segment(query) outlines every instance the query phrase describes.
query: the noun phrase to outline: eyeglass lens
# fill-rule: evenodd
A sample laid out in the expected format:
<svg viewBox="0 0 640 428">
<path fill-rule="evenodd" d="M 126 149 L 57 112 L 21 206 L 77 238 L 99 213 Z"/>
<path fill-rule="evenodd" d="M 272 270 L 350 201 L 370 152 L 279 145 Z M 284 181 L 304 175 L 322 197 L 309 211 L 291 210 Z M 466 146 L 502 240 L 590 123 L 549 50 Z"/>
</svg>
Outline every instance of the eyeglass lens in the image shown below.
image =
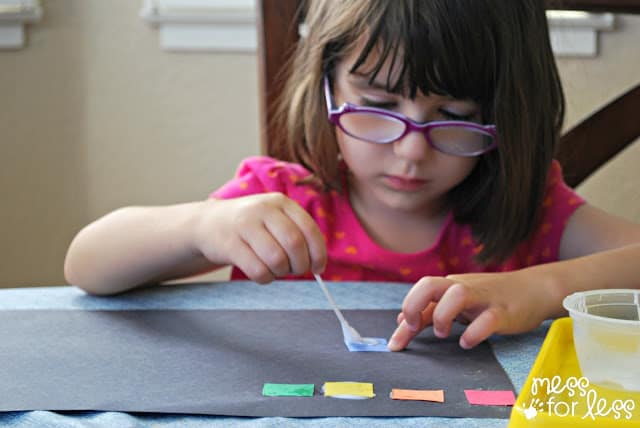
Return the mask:
<svg viewBox="0 0 640 428">
<path fill-rule="evenodd" d="M 399 138 L 405 131 L 407 125 L 397 118 L 369 112 L 350 112 L 340 115 L 339 123 L 343 131 L 355 138 L 376 143 L 389 143 Z M 478 129 L 456 125 L 457 126 L 437 126 L 428 130 L 428 137 L 431 143 L 436 149 L 449 154 L 474 155 L 482 152 L 493 144 L 493 136 L 485 131 Z"/>
</svg>

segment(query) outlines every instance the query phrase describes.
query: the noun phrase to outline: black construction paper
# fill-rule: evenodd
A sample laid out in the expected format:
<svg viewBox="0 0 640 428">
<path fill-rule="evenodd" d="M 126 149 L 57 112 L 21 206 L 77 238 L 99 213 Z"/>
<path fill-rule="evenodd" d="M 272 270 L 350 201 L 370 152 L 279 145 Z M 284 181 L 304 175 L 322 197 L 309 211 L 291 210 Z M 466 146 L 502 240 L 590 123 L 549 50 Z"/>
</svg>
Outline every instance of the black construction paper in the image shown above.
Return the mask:
<svg viewBox="0 0 640 428">
<path fill-rule="evenodd" d="M 317 417 L 322 416 L 424 416 L 509 418 L 510 407 L 469 405 L 465 398 L 463 389 L 514 389 L 486 342 L 467 352 L 457 345 L 457 334 L 446 340 L 436 339 L 428 328 L 403 352 L 375 353 L 350 353 L 344 345 L 339 324 L 333 312 L 324 310 L 167 310 L 101 311 L 9 310 L 0 312 L 0 386 L 0 411 L 37 410 L 88 410 L 201 414 L 239 416 Z M 397 310 L 346 310 L 345 317 L 362 335 L 388 337 L 394 329 Z M 325 381 L 373 382 L 376 397 L 368 400 L 345 400 L 323 397 L 319 391 Z M 261 394 L 264 383 L 314 383 L 316 392 L 313 397 L 265 397 Z M 392 388 L 421 389 L 445 389 L 445 404 L 390 400 L 389 395 Z"/>
</svg>

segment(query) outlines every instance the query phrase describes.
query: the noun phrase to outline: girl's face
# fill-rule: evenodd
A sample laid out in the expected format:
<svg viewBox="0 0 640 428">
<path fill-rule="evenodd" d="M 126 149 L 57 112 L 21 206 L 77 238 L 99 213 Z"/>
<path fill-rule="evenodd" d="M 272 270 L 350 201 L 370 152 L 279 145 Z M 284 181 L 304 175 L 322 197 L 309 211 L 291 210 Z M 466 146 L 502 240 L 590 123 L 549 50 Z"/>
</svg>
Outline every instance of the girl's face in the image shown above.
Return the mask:
<svg viewBox="0 0 640 428">
<path fill-rule="evenodd" d="M 475 166 L 478 158 L 447 155 L 430 147 L 422 133 L 413 131 L 401 139 L 387 144 L 370 143 L 348 136 L 336 126 L 336 132 L 339 149 L 350 172 L 349 185 L 351 196 L 369 208 L 401 210 L 409 214 L 432 215 L 443 211 L 447 192 L 463 181 Z M 425 122 L 439 120 L 462 120 L 479 122 L 481 114 L 478 104 L 467 100 L 458 100 L 443 96 L 433 95 L 426 96 L 419 91 L 414 101 L 400 94 L 390 93 L 385 90 L 389 69 L 390 59 L 369 86 L 369 75 L 348 72 L 360 52 L 361 45 L 337 65 L 333 86 L 333 94 L 336 107 L 348 102 L 355 105 L 376 107 L 400 113 L 417 122 Z M 370 70 L 377 60 L 373 52 L 359 70 Z"/>
</svg>

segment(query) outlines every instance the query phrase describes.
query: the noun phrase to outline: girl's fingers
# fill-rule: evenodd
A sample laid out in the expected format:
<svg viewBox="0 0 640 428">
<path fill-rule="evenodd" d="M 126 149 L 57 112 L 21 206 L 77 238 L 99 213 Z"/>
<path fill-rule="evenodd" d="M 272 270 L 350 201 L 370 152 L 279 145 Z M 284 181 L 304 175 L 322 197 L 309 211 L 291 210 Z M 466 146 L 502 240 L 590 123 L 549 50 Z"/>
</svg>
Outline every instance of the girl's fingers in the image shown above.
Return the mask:
<svg viewBox="0 0 640 428">
<path fill-rule="evenodd" d="M 318 226 L 308 213 L 301 208 L 297 203 L 286 198 L 274 198 L 270 204 L 265 204 L 258 217 L 254 217 L 254 221 L 247 224 L 239 231 L 241 237 L 253 250 L 262 261 L 270 270 L 274 277 L 280 277 L 289 274 L 301 275 L 313 270 L 323 271 L 326 261 L 326 248 L 324 240 Z"/>
<path fill-rule="evenodd" d="M 277 242 L 286 254 L 288 271 L 281 274 L 291 273 L 300 275 L 310 271 L 311 259 L 305 236 L 300 229 L 297 224 L 282 212 L 277 212 L 276 215 L 271 215 L 265 218 L 265 226 L 267 230 Z"/>
<path fill-rule="evenodd" d="M 290 272 L 289 260 L 287 254 L 279 243 L 262 223 L 260 226 L 241 231 L 240 237 L 251 249 L 256 256 L 267 268 L 271 273 L 273 277 L 277 277 L 285 275 Z M 260 271 L 262 267 L 258 266 L 256 270 Z"/>
<path fill-rule="evenodd" d="M 312 273 L 320 273 L 324 271 L 327 260 L 326 244 L 320 229 L 317 224 L 309 214 L 299 205 L 294 200 L 284 206 L 284 212 L 298 227 L 304 237 L 310 259 Z"/>
<path fill-rule="evenodd" d="M 387 346 L 389 350 L 394 351 L 400 351 L 404 349 L 419 332 L 419 330 L 413 330 L 409 328 L 404 319 L 399 325 L 392 335 L 388 342 Z"/>
<path fill-rule="evenodd" d="M 198 235 L 206 238 L 196 244 L 198 249 L 206 257 L 213 261 L 235 264 L 251 279 L 263 283 L 288 274 L 302 275 L 312 270 L 319 273 L 323 271 L 327 260 L 325 241 L 318 226 L 308 213 L 298 204 L 282 194 L 276 192 L 218 201 L 206 207 L 217 207 L 207 212 L 203 219 Z M 207 242 L 207 238 L 212 232 L 215 236 L 212 243 Z"/>
<path fill-rule="evenodd" d="M 460 338 L 459 343 L 462 348 L 469 349 L 477 345 L 486 339 L 498 330 L 500 322 L 499 323 L 499 318 L 493 310 L 488 309 L 484 311 L 469 324 Z"/>
<path fill-rule="evenodd" d="M 455 283 L 449 288 L 438 304 L 433 315 L 434 330 L 439 337 L 445 337 L 449 334 L 452 322 L 460 317 L 474 320 L 465 331 L 470 331 L 468 338 L 470 342 L 475 342 L 476 332 L 476 328 L 480 337 L 485 333 L 480 327 L 487 325 L 494 329 L 497 318 L 489 324 L 489 314 L 493 314 L 491 307 L 492 305 L 491 296 L 480 288 L 475 288 L 467 287 L 459 283 Z M 481 315 L 483 316 L 480 323 L 472 328 L 471 325 L 475 323 Z M 485 339 L 485 335 L 480 341 Z"/>
<path fill-rule="evenodd" d="M 438 302 L 442 297 L 453 282 L 445 278 L 439 277 L 425 277 L 416 283 L 411 289 L 405 298 L 403 303 L 402 310 L 404 321 L 409 329 L 417 330 L 421 327 L 422 319 L 422 312 L 433 302 Z"/>
<path fill-rule="evenodd" d="M 390 338 L 388 348 L 392 351 L 399 351 L 405 348 L 422 329 L 431 324 L 433 311 L 435 307 L 435 303 L 431 302 L 421 313 L 420 327 L 416 330 L 411 329 L 405 321 L 402 313 L 399 314 L 397 319 L 399 326 Z"/>
<path fill-rule="evenodd" d="M 233 262 L 249 279 L 261 284 L 265 284 L 274 280 L 274 276 L 269 268 L 245 241 L 239 241 L 234 250 L 234 254 L 235 256 Z"/>
</svg>

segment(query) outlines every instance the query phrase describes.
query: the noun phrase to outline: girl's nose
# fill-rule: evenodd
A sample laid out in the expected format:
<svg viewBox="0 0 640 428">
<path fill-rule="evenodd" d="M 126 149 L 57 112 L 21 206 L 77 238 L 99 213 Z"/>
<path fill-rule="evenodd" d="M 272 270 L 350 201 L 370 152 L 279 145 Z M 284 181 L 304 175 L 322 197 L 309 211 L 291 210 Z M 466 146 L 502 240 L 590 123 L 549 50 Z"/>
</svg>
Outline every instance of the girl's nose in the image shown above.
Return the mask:
<svg viewBox="0 0 640 428">
<path fill-rule="evenodd" d="M 394 142 L 394 152 L 396 156 L 415 162 L 423 161 L 427 157 L 428 157 L 432 149 L 426 140 L 426 137 L 423 132 L 413 131 L 404 136 L 403 138 Z"/>
</svg>

